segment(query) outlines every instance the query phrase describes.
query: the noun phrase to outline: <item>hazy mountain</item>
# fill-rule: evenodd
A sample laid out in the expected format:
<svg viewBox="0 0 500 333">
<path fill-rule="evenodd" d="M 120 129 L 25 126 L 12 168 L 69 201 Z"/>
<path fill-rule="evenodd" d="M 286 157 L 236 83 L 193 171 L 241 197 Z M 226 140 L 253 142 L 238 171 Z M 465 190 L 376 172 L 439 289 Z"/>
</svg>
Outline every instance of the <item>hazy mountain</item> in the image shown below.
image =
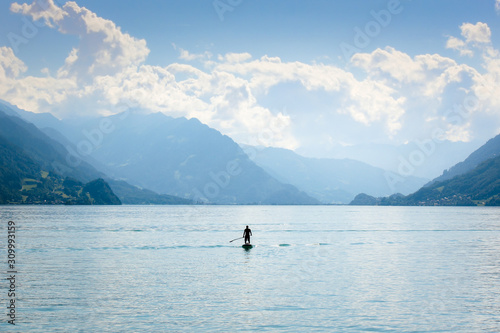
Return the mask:
<svg viewBox="0 0 500 333">
<path fill-rule="evenodd" d="M 35 192 L 44 192 L 42 201 L 28 198 L 26 203 L 44 203 L 43 200 L 53 203 L 88 204 L 98 204 L 104 202 L 115 204 L 119 201 L 128 204 L 181 204 L 192 203 L 192 201 L 170 196 L 159 195 L 151 191 L 139 188 L 123 182 L 114 181 L 85 161 L 90 161 L 94 164 L 100 164 L 89 156 L 78 155 L 77 148 L 63 135 L 53 128 L 46 127 L 41 130 L 23 119 L 31 119 L 41 127 L 48 121 L 46 125 L 61 128 L 65 128 L 58 119 L 48 114 L 39 115 L 12 107 L 6 102 L 0 101 L 0 131 L 3 153 L 2 158 L 3 167 L 0 181 L 3 193 L 8 193 L 11 202 L 18 202 L 21 198 L 19 191 L 24 187 L 33 190 L 29 193 L 33 196 Z M 75 182 L 68 182 L 63 179 L 75 179 Z M 95 181 L 96 178 L 104 178 L 107 180 Z M 32 179 L 25 184 L 25 179 Z M 74 194 L 80 190 L 79 196 Z M 116 198 L 114 191 L 120 199 Z M 84 194 L 89 193 L 90 197 Z"/>
<path fill-rule="evenodd" d="M 18 147 L 44 170 L 57 173 L 64 177 L 71 177 L 83 182 L 87 182 L 94 179 L 106 176 L 84 161 L 74 162 L 65 147 L 48 136 L 31 123 L 27 122 L 16 116 L 10 116 L 6 113 L 12 113 L 12 110 L 5 106 L 0 104 L 0 134 L 8 141 Z"/>
<path fill-rule="evenodd" d="M 99 178 L 84 185 L 82 192 L 84 193 L 88 193 L 91 204 L 95 204 L 102 205 L 109 204 L 118 205 L 122 203 L 117 196 L 113 192 L 108 183 L 107 183 L 103 179 Z"/>
<path fill-rule="evenodd" d="M 346 159 L 323 159 L 303 157 L 289 150 L 278 148 L 259 148 L 245 147 L 245 150 L 251 151 L 250 155 L 255 163 L 279 180 L 291 184 L 304 191 L 311 196 L 325 203 L 349 203 L 358 193 L 363 192 L 376 196 L 384 196 L 399 192 L 408 194 L 415 191 L 429 180 L 412 176 L 406 177 L 398 177 L 398 181 L 394 181 L 395 175 L 362 162 Z"/>
<path fill-rule="evenodd" d="M 106 179 L 113 191 L 120 199 L 124 204 L 137 205 L 176 205 L 193 204 L 192 200 L 164 194 L 157 194 L 157 193 L 147 189 L 141 189 L 124 181 L 119 181 L 110 179 Z"/>
<path fill-rule="evenodd" d="M 394 196 L 383 198 L 376 198 L 360 194 L 350 203 L 354 205 L 370 204 L 391 205 L 500 205 L 500 135 L 489 141 L 471 154 L 467 159 L 455 166 L 441 176 L 412 194 L 407 196 Z"/>
<path fill-rule="evenodd" d="M 23 200 L 20 192 L 22 188 L 24 179 L 30 177 L 36 177 L 37 175 L 41 175 L 41 167 L 22 151 L 23 150 L 13 145 L 0 135 L 0 204 L 3 204 L 11 202 L 22 202 Z"/>
<path fill-rule="evenodd" d="M 498 205 L 500 197 L 500 156 L 486 160 L 470 171 L 463 174 L 447 180 L 433 183 L 432 185 L 423 188 L 406 198 L 407 202 L 414 204 L 465 205 L 470 205 L 483 204 Z"/>
<path fill-rule="evenodd" d="M 360 193 L 348 204 L 353 205 L 366 205 L 370 206 L 377 205 L 404 205 L 405 196 L 399 193 L 394 194 L 388 197 L 376 197 L 368 195 L 364 193 Z M 411 204 L 406 204 L 409 205 Z"/>
<path fill-rule="evenodd" d="M 437 182 L 446 180 L 465 173 L 473 169 L 483 162 L 489 159 L 500 155 L 500 135 L 497 135 L 467 157 L 464 161 L 459 163 L 455 165 L 449 169 L 444 171 L 442 175 L 433 180 L 432 182 Z"/>
<path fill-rule="evenodd" d="M 368 195 L 364 193 L 360 193 L 348 204 L 353 205 L 358 205 L 362 206 L 366 205 L 369 206 L 378 205 L 380 202 L 380 198 L 377 198 L 373 196 Z"/>
<path fill-rule="evenodd" d="M 231 204 L 315 204 L 319 202 L 290 185 L 281 183 L 250 161 L 238 145 L 230 138 L 194 119 L 172 118 L 160 113 L 146 114 L 132 111 L 108 117 L 93 119 L 62 121 L 54 125 L 57 130 L 72 140 L 74 147 L 72 153 L 75 158 L 88 161 L 103 170 L 112 178 L 123 180 L 145 189 L 149 189 L 162 194 L 172 195 L 204 202 Z"/>
<path fill-rule="evenodd" d="M 93 174 L 99 176 L 97 172 L 93 171 L 91 167 L 83 165 L 81 169 L 67 167 L 62 165 L 65 156 L 61 147 L 41 132 L 34 125 L 27 123 L 15 116 L 10 116 L 0 110 L 0 203 L 33 204 L 121 204 L 120 200 L 115 195 L 104 180 L 99 178 L 86 184 L 69 176 L 75 176 L 82 180 L 86 179 Z"/>
<path fill-rule="evenodd" d="M 404 176 L 408 175 L 430 179 L 433 179 L 442 174 L 444 170 L 463 160 L 472 152 L 480 146 L 480 143 L 474 142 L 469 143 L 444 141 L 423 140 L 400 145 L 376 144 L 377 143 L 369 144 L 342 146 L 338 146 L 325 154 L 321 155 L 336 159 L 350 159 L 360 161 L 376 167 L 394 172 L 399 174 L 401 169 Z M 304 155 L 300 149 L 296 152 L 302 155 L 316 157 L 315 155 Z"/>
</svg>

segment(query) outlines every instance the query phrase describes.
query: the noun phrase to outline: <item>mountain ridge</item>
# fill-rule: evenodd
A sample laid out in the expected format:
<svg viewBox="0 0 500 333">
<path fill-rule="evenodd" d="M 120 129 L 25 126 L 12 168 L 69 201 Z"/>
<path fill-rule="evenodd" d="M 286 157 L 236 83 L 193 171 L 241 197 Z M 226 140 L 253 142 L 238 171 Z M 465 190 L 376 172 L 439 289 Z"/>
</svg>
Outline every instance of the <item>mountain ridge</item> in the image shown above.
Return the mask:
<svg viewBox="0 0 500 333">
<path fill-rule="evenodd" d="M 44 203 L 67 204 L 121 204 L 121 200 L 116 196 L 108 183 L 109 178 L 84 160 L 75 160 L 75 156 L 66 149 L 67 145 L 62 144 L 47 134 L 48 128 L 42 130 L 22 117 L 6 103 L 2 102 L 0 106 L 0 135 L 3 152 L 0 163 L 3 167 L 0 176 L 0 189 L 2 194 L 0 199 L 2 203 L 33 203 L 40 204 Z M 151 201 L 163 204 L 189 204 L 193 201 L 172 197 L 162 197 L 151 191 L 145 191 L 127 184 L 118 186 L 114 181 L 113 186 L 117 186 L 118 192 L 124 195 L 124 203 L 138 203 L 147 204 Z M 63 135 L 54 130 L 60 139 Z M 24 114 L 32 114 L 25 110 Z M 35 196 L 44 199 L 31 198 Z M 66 181 L 73 178 L 75 181 Z M 43 119 L 53 117 L 48 116 Z"/>
<path fill-rule="evenodd" d="M 320 204 L 317 200 L 310 197 L 293 186 L 279 182 L 249 160 L 238 145 L 230 138 L 202 123 L 197 119 L 173 118 L 160 113 L 145 114 L 138 110 L 131 110 L 113 116 L 69 122 L 54 120 L 56 118 L 25 115 L 42 127 L 49 118 L 54 128 L 44 128 L 44 132 L 56 137 L 69 135 L 71 159 L 78 163 L 83 162 L 105 171 L 109 178 L 131 183 L 138 191 L 142 191 L 142 200 L 136 197 L 140 192 L 130 196 L 130 187 L 121 186 L 119 182 L 109 182 L 118 193 L 129 195 L 130 202 L 143 202 L 150 194 L 149 189 L 160 194 L 156 202 L 168 202 L 174 196 L 197 202 L 223 204 Z"/>
<path fill-rule="evenodd" d="M 130 113 L 125 116 L 121 114 L 109 117 L 117 128 L 106 137 L 106 141 L 91 155 L 112 170 L 117 178 L 124 179 L 138 186 L 148 188 L 162 194 L 174 195 L 208 203 L 229 204 L 248 204 L 252 203 L 269 204 L 316 204 L 319 203 L 290 185 L 282 184 L 251 162 L 238 145 L 229 137 L 202 123 L 197 119 L 173 118 L 160 113 L 154 113 L 146 115 Z M 287 199 L 280 200 L 277 196 L 270 195 L 284 190 L 282 197 Z"/>
<path fill-rule="evenodd" d="M 44 170 L 42 166 L 34 160 L 21 148 L 13 144 L 0 135 L 0 204 L 69 204 L 92 205 L 120 205 L 121 201 L 111 190 L 106 182 L 100 178 L 89 182 L 85 184 L 75 179 L 68 177 L 64 178 L 56 173 Z"/>
<path fill-rule="evenodd" d="M 454 177 L 465 173 L 473 169 L 483 162 L 489 159 L 500 155 L 500 134 L 489 140 L 483 145 L 473 152 L 463 161 L 456 164 L 450 168 L 444 171 L 442 175 L 436 178 L 429 183 L 429 185 L 433 183 L 450 179 Z"/>
<path fill-rule="evenodd" d="M 251 158 L 260 166 L 283 182 L 287 182 L 303 190 L 308 194 L 323 202 L 330 204 L 348 204 L 358 193 L 367 191 L 376 196 L 387 195 L 397 192 L 411 193 L 425 184 L 428 180 L 410 176 L 405 178 L 399 177 L 397 181 L 391 182 L 392 173 L 382 169 L 374 167 L 365 163 L 349 159 L 310 158 L 304 157 L 290 150 L 281 148 L 263 147 L 257 147 L 244 146 L 245 150 L 251 151 Z"/>
<path fill-rule="evenodd" d="M 475 151 L 463 162 L 456 165 L 450 169 L 450 173 L 457 173 L 453 178 L 439 177 L 427 184 L 416 192 L 406 196 L 396 196 L 377 198 L 361 193 L 349 204 L 356 205 L 370 204 L 373 205 L 424 205 L 447 206 L 479 206 L 483 205 L 494 206 L 500 205 L 500 155 L 498 150 L 500 147 L 500 136 L 496 136 Z"/>
</svg>

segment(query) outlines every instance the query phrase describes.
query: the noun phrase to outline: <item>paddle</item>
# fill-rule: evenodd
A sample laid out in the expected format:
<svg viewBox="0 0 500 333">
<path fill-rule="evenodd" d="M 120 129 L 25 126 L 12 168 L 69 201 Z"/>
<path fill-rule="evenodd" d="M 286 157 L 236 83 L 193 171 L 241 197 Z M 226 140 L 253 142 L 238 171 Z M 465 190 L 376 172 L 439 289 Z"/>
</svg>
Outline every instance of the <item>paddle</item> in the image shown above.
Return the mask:
<svg viewBox="0 0 500 333">
<path fill-rule="evenodd" d="M 245 237 L 240 237 L 236 239 L 230 241 L 230 243 L 236 240 L 244 238 Z"/>
</svg>

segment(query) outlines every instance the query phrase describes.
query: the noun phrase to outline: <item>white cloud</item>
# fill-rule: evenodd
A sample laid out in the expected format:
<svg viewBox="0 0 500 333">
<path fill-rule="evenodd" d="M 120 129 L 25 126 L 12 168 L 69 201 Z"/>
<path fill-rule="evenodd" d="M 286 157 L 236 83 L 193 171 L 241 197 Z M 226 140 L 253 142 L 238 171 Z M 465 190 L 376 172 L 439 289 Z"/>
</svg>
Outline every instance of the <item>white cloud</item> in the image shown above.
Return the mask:
<svg viewBox="0 0 500 333">
<path fill-rule="evenodd" d="M 0 78 L 5 79 L 13 79 L 17 77 L 22 73 L 24 73 L 27 69 L 26 65 L 19 59 L 15 56 L 13 50 L 7 47 L 0 47 Z"/>
<path fill-rule="evenodd" d="M 62 33 L 78 36 L 80 44 L 71 50 L 55 76 L 46 71 L 44 77 L 23 77 L 26 67 L 9 48 L 0 48 L 0 97 L 25 109 L 37 111 L 52 111 L 62 116 L 70 112 L 77 113 L 93 112 L 112 113 L 114 105 L 124 103 L 176 116 L 194 117 L 243 143 L 295 148 L 309 140 L 310 144 L 321 142 L 331 145 L 336 142 L 359 143 L 369 135 L 384 140 L 394 138 L 402 142 L 421 137 L 425 131 L 442 128 L 451 140 L 469 140 L 474 134 L 474 117 L 470 116 L 459 124 L 450 124 L 443 115 L 456 104 L 462 103 L 467 95 L 474 94 L 491 113 L 500 103 L 500 58 L 497 51 L 491 47 L 491 30 L 483 23 L 461 25 L 462 38 L 449 37 L 446 46 L 459 51 L 464 55 L 472 55 L 472 48 L 480 48 L 483 52 L 484 75 L 472 68 L 438 54 L 410 55 L 391 47 L 353 55 L 350 65 L 356 67 L 354 72 L 331 65 L 317 63 L 287 62 L 278 57 L 265 56 L 255 59 L 250 53 L 231 53 L 215 56 L 207 52 L 195 54 L 174 45 L 179 52 L 179 62 L 165 67 L 146 65 L 145 61 L 149 51 L 145 42 L 122 32 L 115 24 L 72 2 L 59 7 L 49 0 L 45 11 L 35 4 L 12 4 L 11 10 L 46 22 Z M 352 135 L 353 128 L 359 133 L 358 137 Z M 471 112 L 480 111 L 477 105 Z"/>
<path fill-rule="evenodd" d="M 266 142 L 260 142 L 261 145 L 271 143 L 293 149 L 297 145 L 287 128 L 289 121 L 283 122 L 287 117 L 282 114 L 274 114 L 267 109 L 259 105 L 251 89 L 249 82 L 228 72 L 214 71 L 207 73 L 187 64 L 172 64 L 165 68 L 154 66 L 143 65 L 135 70 L 131 69 L 118 75 L 101 77 L 96 81 L 95 90 L 103 92 L 103 97 L 111 103 L 119 103 L 124 100 L 132 101 L 142 107 L 163 112 L 173 116 L 194 117 L 239 141 L 249 143 L 260 139 L 262 132 L 268 132 L 269 124 L 278 122 L 284 125 L 281 132 L 274 131 L 271 139 L 266 135 Z"/>
<path fill-rule="evenodd" d="M 201 54 L 194 54 L 180 47 L 173 43 L 172 45 L 174 49 L 179 51 L 179 59 L 187 61 L 200 60 L 206 60 L 211 59 L 212 55 L 211 53 L 207 51 Z"/>
<path fill-rule="evenodd" d="M 460 26 L 461 33 L 465 40 L 461 40 L 454 37 L 450 37 L 449 42 L 456 47 L 450 47 L 460 50 L 461 55 L 465 51 L 472 53 L 472 47 L 482 53 L 481 54 L 484 73 L 480 74 L 476 72 L 472 77 L 473 82 L 470 88 L 470 90 L 482 105 L 482 111 L 493 114 L 498 112 L 500 105 L 500 52 L 491 45 L 491 31 L 489 27 L 486 23 L 479 22 L 475 24 L 465 23 Z M 500 0 L 496 1 L 497 9 L 500 5 Z"/>
<path fill-rule="evenodd" d="M 30 5 L 13 3 L 10 9 L 14 12 L 30 16 L 35 20 L 44 19 L 45 23 L 52 27 L 57 28 L 61 33 L 79 36 L 80 42 L 78 48 L 72 50 L 65 64 L 59 72 L 59 77 L 66 77 L 75 76 L 84 81 L 92 81 L 93 77 L 101 75 L 112 75 L 117 73 L 129 66 L 136 66 L 144 62 L 149 52 L 145 40 L 139 40 L 125 33 L 111 21 L 102 18 L 84 7 L 80 7 L 75 2 L 69 1 L 62 7 L 56 6 L 52 0 L 45 0 L 41 1 L 35 1 Z"/>
<path fill-rule="evenodd" d="M 53 28 L 56 22 L 63 20 L 64 16 L 67 15 L 61 8 L 54 4 L 54 0 L 35 0 L 30 6 L 26 3 L 21 4 L 15 3 L 11 4 L 10 10 L 15 13 L 21 13 L 24 15 L 29 15 L 36 21 L 43 19 L 44 23 Z"/>
<path fill-rule="evenodd" d="M 479 22 L 475 24 L 465 23 L 460 27 L 462 36 L 465 37 L 467 43 L 490 43 L 491 35 L 491 31 L 486 23 Z"/>
<path fill-rule="evenodd" d="M 452 49 L 459 51 L 461 56 L 467 56 L 471 57 L 475 54 L 472 49 L 474 47 L 479 48 L 483 48 L 488 46 L 491 42 L 491 31 L 489 27 L 486 23 L 478 22 L 475 24 L 467 23 L 463 23 L 460 27 L 462 37 L 466 38 L 464 40 L 451 36 L 449 37 L 445 47 Z"/>
<path fill-rule="evenodd" d="M 484 62 L 483 66 L 486 71 L 484 74 L 475 78 L 474 83 L 473 90 L 475 94 L 484 106 L 486 111 L 493 113 L 497 113 L 500 108 L 500 51 L 490 48 L 483 55 Z"/>
<path fill-rule="evenodd" d="M 472 68 L 458 64 L 452 59 L 435 54 L 418 55 L 413 58 L 406 54 L 391 47 L 383 49 L 378 49 L 369 54 L 365 53 L 361 53 L 357 54 L 352 57 L 352 63 L 356 66 L 363 69 L 367 73 L 368 77 L 374 80 L 384 82 L 388 85 L 404 93 L 427 98 L 435 98 L 442 94 L 445 88 L 450 84 L 454 82 L 461 82 L 461 73 L 471 74 L 476 73 Z"/>
<path fill-rule="evenodd" d="M 478 80 L 484 80 L 483 76 L 475 69 L 463 64 L 459 64 L 452 59 L 435 54 L 418 55 L 413 57 L 389 47 L 383 50 L 378 49 L 368 54 L 357 54 L 352 57 L 353 64 L 364 70 L 369 78 L 376 82 L 383 82 L 397 91 L 394 95 L 403 98 L 401 106 L 406 111 L 399 115 L 400 119 L 394 122 L 395 126 L 402 123 L 401 132 L 407 132 L 412 128 L 418 128 L 423 133 L 429 133 L 438 128 L 444 131 L 448 140 L 469 140 L 473 137 L 472 133 L 473 129 L 472 123 L 475 119 L 474 113 L 479 110 L 476 106 L 467 110 L 467 115 L 457 114 L 457 110 L 464 107 L 470 98 L 475 98 L 475 92 Z M 450 123 L 451 115 L 461 118 L 459 122 Z M 394 110 L 393 114 L 397 117 L 398 113 Z M 460 46 L 460 42 L 454 44 Z"/>
<path fill-rule="evenodd" d="M 253 57 L 248 53 L 229 53 L 223 56 L 219 55 L 218 59 L 219 61 L 232 64 L 245 62 L 251 59 Z"/>
<path fill-rule="evenodd" d="M 396 92 L 391 88 L 386 86 L 382 83 L 371 80 L 358 81 L 351 73 L 334 66 L 330 66 L 322 64 L 307 64 L 299 62 L 282 62 L 280 58 L 264 56 L 260 59 L 246 62 L 223 62 L 216 65 L 215 70 L 228 72 L 245 77 L 249 76 L 250 89 L 258 95 L 265 95 L 269 93 L 269 89 L 280 84 L 290 82 L 298 82 L 306 89 L 310 91 L 324 91 L 328 93 L 339 94 L 344 96 L 343 100 L 336 105 L 332 105 L 330 109 L 334 108 L 338 113 L 350 115 L 354 121 L 359 122 L 367 126 L 377 123 L 383 124 L 388 134 L 392 135 L 400 129 L 399 119 L 404 112 L 402 106 L 404 98 L 392 96 Z M 227 60 L 226 56 L 219 59 Z"/>
<path fill-rule="evenodd" d="M 496 0 L 495 4 L 495 8 L 497 12 L 500 12 L 500 0 Z"/>
<path fill-rule="evenodd" d="M 27 69 L 26 65 L 14 55 L 13 49 L 6 47 L 0 47 L 0 97 L 24 109 L 31 110 L 38 110 L 41 105 L 50 105 L 59 103 L 65 100 L 68 91 L 75 89 L 76 85 L 71 81 L 54 78 L 49 76 L 47 71 L 44 71 L 46 77 L 37 77 L 29 76 L 25 77 L 22 75 Z"/>
<path fill-rule="evenodd" d="M 468 49 L 466 43 L 462 40 L 452 36 L 450 36 L 446 44 L 446 48 L 457 50 L 459 51 L 461 56 L 467 56 L 471 57 L 475 54 L 472 50 Z"/>
<path fill-rule="evenodd" d="M 14 55 L 13 49 L 6 47 L 0 47 L 0 97 L 24 109 L 31 110 L 38 110 L 41 104 L 46 104 L 59 103 L 64 100 L 68 90 L 74 89 L 75 85 L 67 80 L 61 80 L 48 76 L 41 78 L 31 76 L 23 77 L 23 74 L 27 69 L 26 65 Z"/>
</svg>

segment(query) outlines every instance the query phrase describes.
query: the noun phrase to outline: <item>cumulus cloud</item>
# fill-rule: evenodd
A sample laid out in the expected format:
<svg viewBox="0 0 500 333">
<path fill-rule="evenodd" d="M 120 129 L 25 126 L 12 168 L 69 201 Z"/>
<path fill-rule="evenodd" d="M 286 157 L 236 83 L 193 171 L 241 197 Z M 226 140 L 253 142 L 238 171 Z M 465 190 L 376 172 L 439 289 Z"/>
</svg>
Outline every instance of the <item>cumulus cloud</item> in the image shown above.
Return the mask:
<svg viewBox="0 0 500 333">
<path fill-rule="evenodd" d="M 145 61 L 149 52 L 145 40 L 137 39 L 125 33 L 111 21 L 102 18 L 72 1 L 58 7 L 53 0 L 45 0 L 45 8 L 35 1 L 31 4 L 13 4 L 10 10 L 44 22 L 61 33 L 78 36 L 79 44 L 70 51 L 54 78 L 47 71 L 43 77 L 23 76 L 27 66 L 8 48 L 0 48 L 0 97 L 25 109 L 36 111 L 51 111 L 63 116 L 72 113 L 100 112 L 106 114 L 116 113 L 115 106 L 122 104 L 163 112 L 172 116 L 195 117 L 242 143 L 277 146 L 294 149 L 306 142 L 332 144 L 336 142 L 359 143 L 352 133 L 352 128 L 359 132 L 362 139 L 368 133 L 379 139 L 395 138 L 401 142 L 411 140 L 437 127 L 442 128 L 450 140 L 469 140 L 474 132 L 473 117 L 464 117 L 461 123 L 451 123 L 449 111 L 472 95 L 480 97 L 480 103 L 467 111 L 476 112 L 484 105 L 491 110 L 500 105 L 500 74 L 500 56 L 491 45 L 491 32 L 488 26 L 480 22 L 476 24 L 465 23 L 460 27 L 461 38 L 449 37 L 446 46 L 459 51 L 463 55 L 472 55 L 472 48 L 483 50 L 484 73 L 480 74 L 473 68 L 437 54 L 427 54 L 411 56 L 392 47 L 352 55 L 350 66 L 356 67 L 356 76 L 349 70 L 328 64 L 285 61 L 278 57 L 265 55 L 257 59 L 248 53 L 229 53 L 215 56 L 208 52 L 196 54 L 172 44 L 179 53 L 179 62 L 164 67 L 148 65 Z"/>
<path fill-rule="evenodd" d="M 447 45 L 449 48 L 459 50 L 462 56 L 466 51 L 468 56 L 474 53 L 472 49 L 479 51 L 483 62 L 482 66 L 485 73 L 473 75 L 473 83 L 470 88 L 470 90 L 482 104 L 483 111 L 491 113 L 497 112 L 500 105 L 500 52 L 492 46 L 491 39 L 491 31 L 489 27 L 486 23 L 479 22 L 475 24 L 465 23 L 460 26 L 461 34 L 464 39 L 460 39 L 455 37 L 449 37 Z M 497 0 L 497 5 L 500 3 Z"/>
<path fill-rule="evenodd" d="M 468 114 L 466 116 L 457 111 L 471 98 L 477 99 L 475 92 L 478 81 L 484 80 L 483 75 L 473 68 L 463 64 L 458 64 L 455 60 L 435 54 L 418 55 L 413 58 L 406 54 L 391 47 L 383 49 L 378 49 L 370 53 L 353 55 L 352 63 L 365 71 L 368 77 L 377 82 L 383 82 L 397 91 L 397 95 L 404 99 L 401 104 L 405 111 L 400 116 L 400 123 L 409 125 L 403 130 L 408 131 L 410 127 L 417 128 L 423 133 L 429 133 L 438 128 L 445 132 L 445 138 L 452 141 L 463 140 L 471 140 L 473 128 L 470 123 L 475 119 L 470 114 L 478 111 L 477 105 L 467 109 Z M 461 122 L 450 122 L 450 118 L 455 120 L 458 116 Z"/>
<path fill-rule="evenodd" d="M 249 142 L 260 136 L 268 128 L 266 124 L 281 123 L 280 131 L 274 131 L 271 144 L 292 148 L 298 144 L 292 134 L 294 125 L 291 115 L 262 106 L 259 99 L 267 95 L 272 88 L 289 82 L 299 84 L 307 91 L 321 91 L 332 95 L 333 104 L 326 107 L 329 112 L 349 116 L 352 120 L 365 126 L 381 125 L 386 134 L 393 135 L 401 129 L 400 119 L 404 113 L 405 98 L 384 82 L 374 80 L 370 77 L 364 80 L 358 80 L 349 72 L 334 66 L 296 62 L 284 62 L 278 57 L 265 56 L 254 60 L 249 53 L 230 53 L 218 56 L 214 62 L 210 53 L 195 54 L 174 45 L 180 53 L 180 60 L 189 61 L 198 60 L 205 61 L 205 71 L 187 64 L 173 64 L 164 68 L 144 64 L 148 51 L 145 41 L 136 39 L 124 33 L 112 22 L 102 18 L 73 2 L 68 2 L 62 7 L 56 6 L 52 0 L 48 0 L 44 8 L 37 2 L 30 4 L 12 4 L 11 10 L 45 22 L 62 33 L 77 35 L 81 41 L 77 48 L 72 49 L 58 72 L 57 78 L 71 81 L 66 92 L 68 101 L 76 98 L 93 109 L 104 109 L 106 104 L 112 105 L 124 100 L 133 101 L 142 107 L 165 112 L 174 116 L 195 117 L 242 142 Z M 36 99 L 45 101 L 38 108 L 56 100 L 42 93 L 43 83 L 52 84 L 53 77 L 39 80 Z M 57 94 L 57 100 L 64 100 L 64 91 Z M 35 105 L 30 104 L 30 108 L 38 109 Z M 316 110 L 318 115 L 325 110 Z"/>
<path fill-rule="evenodd" d="M 53 0 L 36 0 L 30 5 L 24 2 L 23 4 L 13 3 L 11 5 L 10 10 L 15 13 L 21 13 L 24 15 L 28 15 L 32 17 L 36 21 L 43 19 L 44 23 L 50 27 L 54 27 L 55 23 L 62 20 L 66 14 L 62 9 L 55 4 Z"/>
<path fill-rule="evenodd" d="M 288 118 L 280 113 L 274 114 L 267 108 L 260 106 L 250 86 L 249 82 L 230 73 L 218 71 L 205 72 L 190 65 L 182 64 L 173 64 L 164 68 L 156 66 L 142 65 L 135 70 L 131 69 L 118 75 L 102 77 L 96 81 L 96 90 L 103 92 L 103 97 L 111 103 L 119 103 L 124 100 L 133 101 L 144 108 L 161 111 L 172 116 L 194 117 L 241 142 L 249 143 L 258 139 L 262 131 L 267 131 L 269 124 L 278 122 L 283 125 L 281 132 L 273 131 L 272 140 L 266 136 L 266 141 L 258 144 L 272 144 L 294 149 L 297 144 L 286 127 L 290 124 Z"/>
<path fill-rule="evenodd" d="M 197 54 L 191 53 L 189 51 L 177 46 L 176 44 L 172 43 L 172 47 L 173 46 L 175 50 L 179 51 L 179 59 L 187 61 L 200 60 L 206 60 L 211 59 L 212 55 L 211 53 L 207 51 L 201 54 Z"/>
<path fill-rule="evenodd" d="M 284 83 L 295 82 L 300 83 L 307 91 L 323 91 L 329 93 L 344 95 L 343 100 L 331 106 L 330 110 L 334 109 L 338 113 L 350 115 L 354 121 L 370 126 L 374 123 L 381 123 L 386 129 L 388 134 L 394 134 L 401 127 L 398 122 L 400 117 L 404 112 L 402 105 L 405 98 L 393 97 L 395 91 L 381 83 L 369 79 L 360 81 L 355 78 L 351 73 L 334 66 L 321 64 L 307 64 L 300 62 L 282 62 L 280 58 L 265 56 L 259 59 L 248 61 L 223 61 L 214 68 L 218 71 L 230 72 L 236 75 L 251 77 L 249 83 L 250 90 L 258 94 L 267 95 L 271 88 Z M 228 60 L 225 56 L 219 59 Z"/>
<path fill-rule="evenodd" d="M 13 79 L 17 77 L 22 73 L 26 71 L 27 69 L 26 65 L 19 59 L 15 56 L 13 50 L 7 47 L 0 47 L 0 78 L 5 79 Z"/>
<path fill-rule="evenodd" d="M 489 43 L 491 36 L 491 31 L 486 23 L 479 22 L 475 24 L 465 23 L 460 27 L 463 37 L 465 37 L 467 43 Z"/>
<path fill-rule="evenodd" d="M 41 105 L 45 105 L 56 104 L 64 101 L 68 92 L 76 88 L 76 84 L 69 80 L 55 78 L 48 75 L 44 77 L 23 76 L 28 67 L 19 59 L 14 54 L 13 49 L 6 47 L 0 47 L 0 97 L 24 109 L 31 110 L 38 110 Z"/>
<path fill-rule="evenodd" d="M 232 64 L 237 63 L 245 62 L 251 59 L 253 57 L 248 53 L 229 53 L 223 56 L 219 55 L 218 59 L 219 61 Z"/>
<path fill-rule="evenodd" d="M 464 39 L 460 39 L 452 36 L 449 37 L 445 47 L 456 50 L 460 52 L 460 55 L 472 57 L 474 54 L 473 48 L 483 48 L 488 46 L 491 42 L 491 31 L 489 27 L 486 23 L 478 22 L 476 24 L 464 23 L 460 26 L 461 34 Z"/>
<path fill-rule="evenodd" d="M 70 34 L 78 37 L 79 45 L 70 51 L 64 63 L 59 69 L 55 78 L 50 76 L 43 78 L 26 77 L 19 80 L 9 93 L 11 101 L 16 100 L 18 106 L 35 111 L 46 111 L 59 112 L 61 117 L 72 111 L 77 112 L 89 112 L 89 110 L 101 110 L 108 101 L 98 100 L 104 95 L 102 91 L 98 91 L 98 81 L 104 76 L 115 76 L 136 68 L 144 62 L 149 52 L 145 40 L 137 39 L 125 33 L 111 21 L 99 17 L 93 12 L 70 1 L 60 7 L 52 0 L 36 0 L 29 4 L 24 4 L 13 3 L 10 8 L 12 12 L 21 14 L 30 17 L 35 21 L 40 21 L 64 34 Z M 12 97 L 15 92 L 34 94 L 17 97 Z M 76 106 L 68 104 L 68 101 L 78 101 Z M 89 103 L 87 111 L 81 106 L 85 103 Z M 35 89 L 27 89 L 31 81 Z M 53 104 L 60 101 L 61 105 Z"/>
<path fill-rule="evenodd" d="M 446 48 L 457 50 L 459 51 L 461 56 L 467 56 L 471 57 L 475 54 L 474 53 L 473 51 L 467 48 L 467 44 L 462 40 L 452 36 L 450 36 L 446 44 Z"/>
<path fill-rule="evenodd" d="M 457 82 L 461 80 L 460 74 L 463 73 L 475 74 L 475 70 L 470 67 L 458 64 L 452 59 L 435 54 L 418 55 L 413 58 L 406 54 L 391 47 L 383 49 L 377 49 L 370 54 L 364 53 L 360 53 L 353 56 L 352 61 L 354 65 L 363 69 L 368 75 L 372 79 L 385 82 L 390 86 L 400 88 L 407 86 L 412 86 L 412 92 L 419 95 L 432 98 L 441 95 L 446 86 L 453 82 Z"/>
<path fill-rule="evenodd" d="M 34 20 L 43 19 L 48 26 L 58 29 L 61 33 L 75 35 L 80 38 L 80 45 L 71 51 L 64 65 L 59 72 L 59 77 L 67 77 L 74 76 L 81 80 L 91 81 L 93 77 L 101 75 L 114 75 L 128 66 L 136 66 L 144 62 L 149 52 L 144 39 L 139 40 L 125 33 L 111 21 L 102 18 L 84 7 L 80 7 L 75 2 L 69 1 L 61 7 L 56 6 L 53 0 L 36 0 L 31 5 L 12 3 L 11 11 L 29 16 Z"/>
</svg>

